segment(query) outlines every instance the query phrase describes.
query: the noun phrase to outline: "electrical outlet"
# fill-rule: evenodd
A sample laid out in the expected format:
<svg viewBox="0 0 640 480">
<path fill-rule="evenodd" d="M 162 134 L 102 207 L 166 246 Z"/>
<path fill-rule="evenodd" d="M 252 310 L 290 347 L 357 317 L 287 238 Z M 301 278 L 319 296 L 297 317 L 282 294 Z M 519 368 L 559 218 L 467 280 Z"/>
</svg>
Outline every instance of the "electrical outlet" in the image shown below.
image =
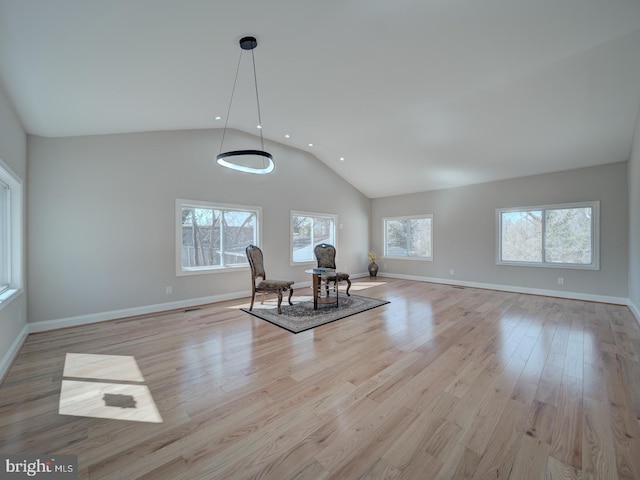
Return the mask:
<svg viewBox="0 0 640 480">
<path fill-rule="evenodd" d="M 564 285 L 564 278 L 562 277 L 558 277 L 557 281 L 558 285 Z"/>
<path fill-rule="evenodd" d="M 172 293 L 172 288 L 171 286 L 167 286 L 166 289 L 166 295 L 171 295 Z"/>
</svg>

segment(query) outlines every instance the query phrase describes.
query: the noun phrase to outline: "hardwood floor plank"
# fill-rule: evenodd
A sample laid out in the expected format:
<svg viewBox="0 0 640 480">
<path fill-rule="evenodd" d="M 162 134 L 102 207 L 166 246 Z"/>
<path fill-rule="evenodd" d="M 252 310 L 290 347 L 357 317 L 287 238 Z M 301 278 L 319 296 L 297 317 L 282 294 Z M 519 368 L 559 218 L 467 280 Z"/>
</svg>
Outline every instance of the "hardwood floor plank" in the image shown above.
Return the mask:
<svg viewBox="0 0 640 480">
<path fill-rule="evenodd" d="M 379 459 L 373 466 L 373 467 L 362 476 L 361 475 L 360 480 L 395 480 L 399 478 L 402 472 L 394 467 L 386 463 L 383 459 Z"/>
<path fill-rule="evenodd" d="M 529 411 L 526 435 L 545 443 L 551 446 L 554 425 L 554 421 L 556 417 L 556 408 L 552 405 L 536 400 L 534 400 Z"/>
<path fill-rule="evenodd" d="M 493 433 L 496 427 L 504 409 L 509 401 L 509 397 L 491 390 L 489 394 L 484 397 L 472 423 L 465 430 L 465 432 L 461 440 L 461 444 L 481 455 L 482 455 L 488 445 L 489 439 Z"/>
<path fill-rule="evenodd" d="M 453 479 L 462 480 L 471 479 L 476 471 L 478 464 L 480 460 L 480 456 L 475 452 L 461 445 L 457 445 L 450 454 L 435 478 L 435 480 L 449 480 Z"/>
<path fill-rule="evenodd" d="M 399 408 L 392 411 L 388 417 L 367 435 L 367 441 L 349 445 L 346 456 L 342 455 L 343 460 L 338 463 L 334 462 L 336 457 L 331 458 L 335 468 L 329 468 L 316 455 L 316 459 L 331 471 L 331 478 L 339 479 L 358 478 L 368 471 L 368 465 L 375 463 L 404 430 L 414 421 L 417 415 L 413 411 L 403 408 Z"/>
<path fill-rule="evenodd" d="M 516 480 L 538 480 L 543 479 L 546 470 L 548 457 L 549 457 L 550 445 L 546 443 L 525 435 L 521 439 L 520 447 L 517 452 L 509 478 Z"/>
<path fill-rule="evenodd" d="M 392 303 L 295 335 L 238 310 L 247 299 L 221 302 L 187 312 L 178 310 L 29 335 L 0 387 L 0 453 L 78 455 L 80 479 L 226 480 L 231 479 L 401 479 L 526 478 L 615 480 L 640 478 L 640 326 L 628 307 L 380 277 L 375 279 L 354 279 L 352 291 Z M 103 385 L 146 387 L 162 420 L 158 423 L 123 420 L 129 408 L 142 409 L 141 397 L 120 395 L 106 419 L 80 415 L 80 410 L 59 414 L 63 380 Z M 68 352 L 85 361 L 64 374 Z M 98 412 L 115 400 L 101 396 Z M 76 398 L 85 415 L 92 415 L 81 397 Z M 65 397 L 62 403 L 73 410 L 75 404 Z"/>
<path fill-rule="evenodd" d="M 582 471 L 565 464 L 551 456 L 549 456 L 545 473 L 544 480 L 579 480 L 583 479 Z"/>
<path fill-rule="evenodd" d="M 584 474 L 584 478 L 598 478 L 616 480 L 619 478 L 616 464 L 616 458 L 610 424 L 609 423 L 609 410 L 607 405 L 601 402 L 586 397 L 584 407 L 583 452 L 583 458 L 582 469 Z"/>
<path fill-rule="evenodd" d="M 565 464 L 579 470 L 582 466 L 582 437 L 583 415 L 583 392 L 581 380 L 570 376 L 564 375 L 562 380 L 552 436 L 552 450 L 551 455 Z"/>
<path fill-rule="evenodd" d="M 633 410 L 621 360 L 621 356 L 603 352 L 603 358 L 610 413 L 609 418 L 616 455 L 616 460 L 618 475 L 622 478 L 640 478 L 640 438 L 640 426 Z"/>
<path fill-rule="evenodd" d="M 527 407 L 519 402 L 509 400 L 500 418 L 498 426 L 493 433 L 473 475 L 472 479 L 505 479 L 509 478 L 518 451 L 521 447 L 521 442 L 526 425 Z"/>
</svg>

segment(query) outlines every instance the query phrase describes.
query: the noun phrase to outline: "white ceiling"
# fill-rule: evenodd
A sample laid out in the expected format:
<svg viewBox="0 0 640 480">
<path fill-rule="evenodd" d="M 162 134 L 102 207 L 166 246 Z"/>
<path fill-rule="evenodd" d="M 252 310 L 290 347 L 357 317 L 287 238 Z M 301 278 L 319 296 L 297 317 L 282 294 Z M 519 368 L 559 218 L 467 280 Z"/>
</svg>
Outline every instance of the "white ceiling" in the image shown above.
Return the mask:
<svg viewBox="0 0 640 480">
<path fill-rule="evenodd" d="M 422 191 L 628 160 L 640 98 L 640 0 L 173 0 L 0 0 L 0 81 L 28 133 L 44 136 L 67 136 L 178 129 L 222 128 L 224 120 L 215 122 L 214 115 L 226 115 L 240 50 L 237 41 L 249 33 L 259 39 L 255 57 L 265 138 L 309 151 L 370 198 Z M 250 66 L 241 72 L 229 126 L 255 134 L 255 96 L 242 94 L 245 84 L 253 86 Z M 286 168 L 288 158 L 276 158 L 276 168 Z"/>
</svg>

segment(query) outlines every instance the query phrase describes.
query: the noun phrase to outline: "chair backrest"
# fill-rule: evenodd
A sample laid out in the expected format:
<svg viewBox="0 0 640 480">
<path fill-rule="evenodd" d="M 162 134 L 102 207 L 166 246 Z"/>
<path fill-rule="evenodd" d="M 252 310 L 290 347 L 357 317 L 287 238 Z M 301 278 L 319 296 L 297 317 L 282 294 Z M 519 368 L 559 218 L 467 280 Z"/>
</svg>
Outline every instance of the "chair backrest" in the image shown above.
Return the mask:
<svg viewBox="0 0 640 480">
<path fill-rule="evenodd" d="M 314 251 L 317 261 L 318 267 L 323 268 L 329 268 L 336 269 L 335 259 L 336 255 L 336 250 L 334 246 L 324 243 L 322 243 L 315 246 Z"/>
<path fill-rule="evenodd" d="M 263 254 L 260 248 L 254 245 L 250 245 L 246 247 L 246 254 L 251 270 L 253 279 L 259 276 L 266 280 L 266 276 L 264 268 Z"/>
</svg>

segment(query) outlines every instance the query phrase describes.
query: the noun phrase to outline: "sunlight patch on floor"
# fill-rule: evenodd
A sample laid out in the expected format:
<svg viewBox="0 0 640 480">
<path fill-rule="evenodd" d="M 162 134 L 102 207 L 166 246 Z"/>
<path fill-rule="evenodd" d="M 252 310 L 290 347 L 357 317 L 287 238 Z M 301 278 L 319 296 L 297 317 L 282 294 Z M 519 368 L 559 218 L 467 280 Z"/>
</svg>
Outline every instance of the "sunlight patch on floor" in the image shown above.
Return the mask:
<svg viewBox="0 0 640 480">
<path fill-rule="evenodd" d="M 254 310 L 259 309 L 270 309 L 277 308 L 277 297 L 273 296 L 269 297 L 269 296 L 266 297 L 263 304 L 260 303 L 260 296 L 256 296 L 253 308 Z M 292 298 L 292 303 L 296 304 L 302 302 L 313 301 L 313 295 L 294 295 Z M 245 302 L 227 307 L 227 308 L 234 309 L 244 308 L 249 309 L 250 305 L 250 300 Z M 287 294 L 283 298 L 281 305 L 283 306 L 288 305 Z"/>
<path fill-rule="evenodd" d="M 128 356 L 67 353 L 63 373 L 63 377 L 60 394 L 59 414 L 120 420 L 159 423 L 163 421 L 148 387 L 142 383 L 144 379 L 133 356 Z"/>
<path fill-rule="evenodd" d="M 143 382 L 144 378 L 139 369 L 134 357 L 130 356 L 90 354 L 67 353 L 63 373 L 63 377 L 88 378 L 106 380 L 128 381 L 135 382 Z"/>
<path fill-rule="evenodd" d="M 363 290 L 370 288 L 375 287 L 386 284 L 386 282 L 382 281 L 374 281 L 370 282 L 356 282 L 352 283 L 352 285 L 350 289 L 350 293 L 354 291 L 358 291 Z M 343 289 L 340 290 L 343 291 Z"/>
</svg>

